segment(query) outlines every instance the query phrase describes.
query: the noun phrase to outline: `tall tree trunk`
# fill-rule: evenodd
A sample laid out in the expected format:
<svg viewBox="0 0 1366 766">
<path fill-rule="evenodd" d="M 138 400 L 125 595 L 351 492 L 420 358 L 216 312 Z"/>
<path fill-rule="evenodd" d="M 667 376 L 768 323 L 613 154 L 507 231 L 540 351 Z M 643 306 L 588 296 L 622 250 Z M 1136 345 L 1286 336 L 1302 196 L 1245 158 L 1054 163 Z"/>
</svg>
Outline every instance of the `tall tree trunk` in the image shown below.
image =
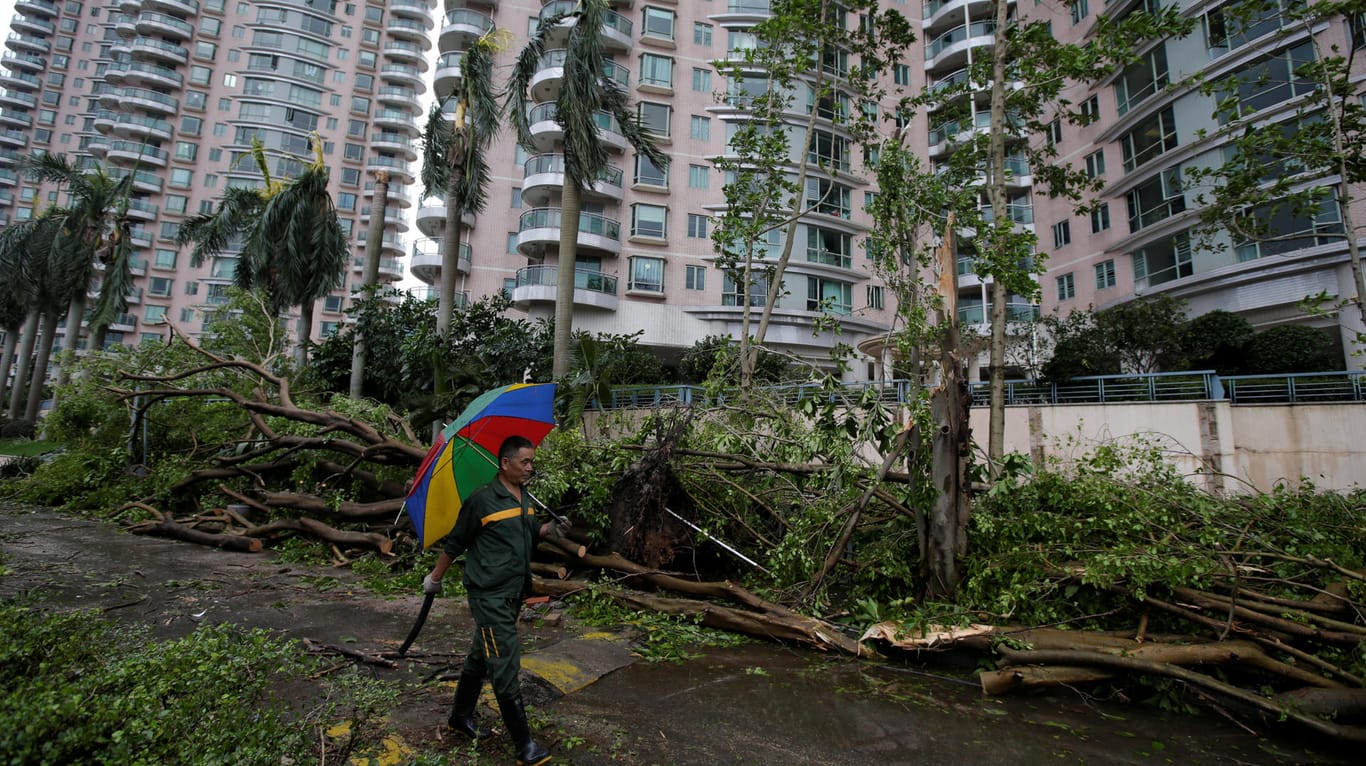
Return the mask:
<svg viewBox="0 0 1366 766">
<path fill-rule="evenodd" d="M 312 340 L 316 302 L 316 298 L 304 301 L 300 306 L 300 317 L 298 321 L 298 340 L 297 361 L 300 368 L 306 367 L 309 359 L 308 347 Z"/>
<path fill-rule="evenodd" d="M 32 357 L 41 316 L 37 308 L 31 310 L 23 326 L 17 359 L 18 365 L 15 371 L 13 388 L 11 390 L 7 415 L 11 420 L 20 417 L 22 403 L 32 368 Z"/>
<path fill-rule="evenodd" d="M 0 402 L 5 402 L 8 391 L 9 374 L 13 368 L 13 357 L 18 344 L 19 337 L 22 331 L 22 325 L 4 328 L 5 334 L 3 348 L 0 352 Z"/>
<path fill-rule="evenodd" d="M 66 319 L 65 348 L 73 350 L 78 350 L 86 304 L 86 295 L 79 290 L 77 295 L 72 299 Z M 70 376 L 69 365 L 59 365 L 56 383 L 58 387 L 66 385 Z"/>
<path fill-rule="evenodd" d="M 455 291 L 458 278 L 459 245 L 462 237 L 462 222 L 461 209 L 464 203 L 459 190 L 463 189 L 466 166 L 468 139 L 465 129 L 457 127 L 454 131 L 450 152 L 450 170 L 446 195 L 446 219 L 443 234 L 441 279 L 438 299 L 437 334 L 445 337 L 449 329 L 454 311 Z"/>
<path fill-rule="evenodd" d="M 940 347 L 940 384 L 931 394 L 931 415 L 935 425 L 931 447 L 931 471 L 933 485 L 937 493 L 920 527 L 921 570 L 926 584 L 926 598 L 943 599 L 953 596 L 961 578 L 960 563 L 966 554 L 970 493 L 968 473 L 971 450 L 966 381 L 962 378 L 957 302 L 956 248 L 954 242 L 954 219 L 950 213 L 939 253 L 939 290 L 944 300 L 938 328 Z"/>
<path fill-rule="evenodd" d="M 573 303 L 580 208 L 580 191 L 573 181 L 567 178 L 562 195 L 554 332 L 553 375 L 557 379 L 568 374 L 570 366 L 570 347 L 573 325 Z"/>
<path fill-rule="evenodd" d="M 388 207 L 389 173 L 381 169 L 376 174 L 376 179 L 366 246 L 366 259 L 363 274 L 362 297 L 373 297 L 376 293 L 382 249 L 382 243 Z M 367 351 L 365 337 L 358 326 L 355 338 L 350 379 L 349 396 L 359 399 L 363 394 L 363 382 Z"/>
<path fill-rule="evenodd" d="M 1006 85 L 1007 32 L 1009 4 L 1004 0 L 996 0 L 991 92 L 990 97 L 990 149 L 988 191 L 993 213 L 991 246 L 995 251 L 992 261 L 995 265 L 994 271 L 1001 272 L 1012 267 L 1006 263 L 1009 249 L 1009 239 L 1005 234 L 1013 223 L 1009 217 L 1005 187 Z M 990 400 L 988 456 L 990 473 L 994 476 L 1004 451 L 1005 331 L 1009 291 L 1000 273 L 993 274 L 989 373 L 990 377 Z"/>
<path fill-rule="evenodd" d="M 25 419 L 36 422 L 42 398 L 43 389 L 60 315 L 54 311 L 43 315 L 33 370 L 24 415 Z"/>
</svg>

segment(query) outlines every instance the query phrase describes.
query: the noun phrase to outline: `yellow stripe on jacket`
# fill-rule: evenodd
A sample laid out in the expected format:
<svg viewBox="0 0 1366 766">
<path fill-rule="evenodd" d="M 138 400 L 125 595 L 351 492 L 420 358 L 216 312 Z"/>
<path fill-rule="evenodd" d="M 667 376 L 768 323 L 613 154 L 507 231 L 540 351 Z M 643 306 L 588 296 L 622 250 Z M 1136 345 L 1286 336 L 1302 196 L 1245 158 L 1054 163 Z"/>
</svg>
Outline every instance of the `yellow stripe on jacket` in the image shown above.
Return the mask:
<svg viewBox="0 0 1366 766">
<path fill-rule="evenodd" d="M 514 507 L 489 514 L 481 519 L 481 525 L 485 526 L 491 523 L 521 516 L 523 512 L 520 507 Z M 534 510 L 528 509 L 526 515 L 535 515 Z"/>
</svg>

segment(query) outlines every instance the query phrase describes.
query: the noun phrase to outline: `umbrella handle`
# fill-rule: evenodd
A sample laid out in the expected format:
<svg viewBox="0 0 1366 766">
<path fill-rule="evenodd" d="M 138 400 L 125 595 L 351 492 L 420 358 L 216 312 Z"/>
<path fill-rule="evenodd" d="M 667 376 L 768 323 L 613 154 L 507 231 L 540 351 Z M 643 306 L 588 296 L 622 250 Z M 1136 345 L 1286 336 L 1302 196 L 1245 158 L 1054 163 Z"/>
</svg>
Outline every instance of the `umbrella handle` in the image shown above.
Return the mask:
<svg viewBox="0 0 1366 766">
<path fill-rule="evenodd" d="M 557 522 L 567 527 L 571 527 L 572 523 L 565 517 L 557 513 L 533 494 L 524 486 L 521 490 L 526 493 L 531 500 L 543 510 L 547 513 Z"/>
<path fill-rule="evenodd" d="M 405 656 L 408 650 L 419 634 L 425 623 L 433 603 L 436 593 L 426 593 L 423 603 L 417 618 L 408 635 L 404 642 L 398 651 L 398 656 Z"/>
</svg>

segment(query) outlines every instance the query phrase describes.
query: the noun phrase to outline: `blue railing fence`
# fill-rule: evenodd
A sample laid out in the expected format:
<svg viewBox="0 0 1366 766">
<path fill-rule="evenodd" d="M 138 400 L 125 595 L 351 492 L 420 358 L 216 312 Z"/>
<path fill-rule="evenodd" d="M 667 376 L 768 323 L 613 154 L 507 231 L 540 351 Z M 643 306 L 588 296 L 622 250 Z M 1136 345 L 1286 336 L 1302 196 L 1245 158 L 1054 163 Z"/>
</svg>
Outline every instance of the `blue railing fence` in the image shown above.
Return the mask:
<svg viewBox="0 0 1366 766">
<path fill-rule="evenodd" d="M 1341 402 L 1366 402 L 1366 371 L 1353 371 L 1266 375 L 1221 376 L 1212 370 L 1080 377 L 1066 381 L 1050 382 L 1008 379 L 1005 386 L 1006 405 L 1068 404 L 1228 400 L 1233 404 Z M 723 406 L 729 397 L 725 392 L 709 394 L 706 388 L 694 385 L 614 386 L 607 409 L 644 409 L 684 405 Z M 877 398 L 884 403 L 906 403 L 911 397 L 912 381 L 903 379 L 844 383 L 836 393 L 817 383 L 764 387 L 789 404 L 817 396 L 836 396 L 846 399 L 860 399 L 869 389 L 877 391 Z M 990 383 L 974 382 L 969 385 L 974 408 L 989 405 Z M 599 401 L 593 400 L 593 409 L 603 409 Z"/>
</svg>

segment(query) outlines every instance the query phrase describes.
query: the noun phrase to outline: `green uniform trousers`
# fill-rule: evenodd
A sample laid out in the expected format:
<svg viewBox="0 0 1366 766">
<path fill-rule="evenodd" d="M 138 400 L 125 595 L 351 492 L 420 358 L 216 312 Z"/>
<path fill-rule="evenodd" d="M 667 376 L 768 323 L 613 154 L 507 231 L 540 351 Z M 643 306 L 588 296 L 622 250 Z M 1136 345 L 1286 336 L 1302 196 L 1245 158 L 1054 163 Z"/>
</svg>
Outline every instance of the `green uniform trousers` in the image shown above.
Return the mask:
<svg viewBox="0 0 1366 766">
<path fill-rule="evenodd" d="M 488 679 L 498 700 L 513 699 L 519 695 L 520 645 L 516 622 L 520 612 L 521 598 L 480 598 L 470 595 L 469 605 L 476 624 L 476 631 L 464 668 Z"/>
</svg>

